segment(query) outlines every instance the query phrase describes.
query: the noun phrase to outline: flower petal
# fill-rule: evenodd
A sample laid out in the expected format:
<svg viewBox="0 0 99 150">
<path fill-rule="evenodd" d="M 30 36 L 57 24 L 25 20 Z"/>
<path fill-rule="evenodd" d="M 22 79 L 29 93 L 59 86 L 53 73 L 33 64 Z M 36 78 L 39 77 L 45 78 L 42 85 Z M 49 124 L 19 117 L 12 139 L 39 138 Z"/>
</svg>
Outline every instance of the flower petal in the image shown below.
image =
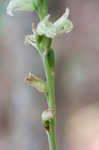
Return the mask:
<svg viewBox="0 0 99 150">
<path fill-rule="evenodd" d="M 13 13 L 16 11 L 33 11 L 35 9 L 34 5 L 33 0 L 11 0 L 9 3 L 8 7 L 7 8 L 7 14 L 13 16 Z"/>
<path fill-rule="evenodd" d="M 48 15 L 38 24 L 36 32 L 37 32 L 37 34 L 41 35 L 45 35 L 49 38 L 54 38 L 52 37 L 56 36 L 56 28 L 53 23 L 52 24 L 49 20 L 50 15 Z"/>
<path fill-rule="evenodd" d="M 48 37 L 48 38 L 52 38 L 56 37 L 56 36 L 61 34 L 63 33 L 67 33 L 71 32 L 73 28 L 73 24 L 72 23 L 68 18 L 70 10 L 67 8 L 64 14 L 54 23 L 50 22 L 49 19 L 50 15 L 48 15 L 38 24 L 36 32 L 38 33 L 36 34 L 43 35 L 44 35 Z"/>
</svg>

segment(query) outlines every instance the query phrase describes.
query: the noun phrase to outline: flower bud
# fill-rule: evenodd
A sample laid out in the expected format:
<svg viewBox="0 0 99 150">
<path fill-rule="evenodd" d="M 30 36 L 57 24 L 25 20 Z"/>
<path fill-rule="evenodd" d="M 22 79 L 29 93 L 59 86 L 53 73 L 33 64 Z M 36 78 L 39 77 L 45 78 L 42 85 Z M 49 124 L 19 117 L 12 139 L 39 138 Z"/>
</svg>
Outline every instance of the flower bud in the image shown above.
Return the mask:
<svg viewBox="0 0 99 150">
<path fill-rule="evenodd" d="M 47 132 L 48 130 L 49 132 L 50 126 L 51 120 L 52 122 L 55 118 L 55 110 L 51 109 L 46 109 L 48 110 L 43 111 L 42 116 L 41 115 L 43 125 Z"/>
<path fill-rule="evenodd" d="M 49 121 L 54 119 L 55 111 L 50 109 L 46 109 L 48 110 L 43 111 L 42 116 L 42 121 Z"/>
</svg>

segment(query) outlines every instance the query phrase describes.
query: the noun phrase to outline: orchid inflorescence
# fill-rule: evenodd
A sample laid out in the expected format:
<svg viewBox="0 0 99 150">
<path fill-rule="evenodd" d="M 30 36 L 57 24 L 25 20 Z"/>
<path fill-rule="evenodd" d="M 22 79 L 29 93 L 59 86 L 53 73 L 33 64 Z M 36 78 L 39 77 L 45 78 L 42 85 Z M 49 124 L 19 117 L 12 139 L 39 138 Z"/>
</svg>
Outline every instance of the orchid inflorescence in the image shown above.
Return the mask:
<svg viewBox="0 0 99 150">
<path fill-rule="evenodd" d="M 7 10 L 7 14 L 11 16 L 13 16 L 16 11 L 36 11 L 38 14 L 40 18 L 40 22 L 38 24 L 36 29 L 32 23 L 32 34 L 25 37 L 25 42 L 27 45 L 31 45 L 37 49 L 39 51 L 42 58 L 45 70 L 46 80 L 45 82 L 31 73 L 29 73 L 28 77 L 24 78 L 29 82 L 29 85 L 35 88 L 40 92 L 45 94 L 47 101 L 48 105 L 48 109 L 47 110 L 43 112 L 42 117 L 43 126 L 44 126 L 47 132 L 49 143 L 50 150 L 56 150 L 55 129 L 55 111 L 56 113 L 55 104 L 55 92 L 54 85 L 55 75 L 54 71 L 55 71 L 54 67 L 55 63 L 54 52 L 53 48 L 51 47 L 52 43 L 52 40 L 56 37 L 64 33 L 68 33 L 72 31 L 73 27 L 73 26 L 72 22 L 68 19 L 70 12 L 71 11 L 67 8 L 65 12 L 59 19 L 54 22 L 52 22 L 48 19 L 50 19 L 50 15 L 48 13 L 48 0 L 11 0 L 8 5 Z"/>
<path fill-rule="evenodd" d="M 68 33 L 72 31 L 73 27 L 73 26 L 72 22 L 68 19 L 70 11 L 68 8 L 67 8 L 65 12 L 58 20 L 53 23 L 49 21 L 50 14 L 49 16 L 49 14 L 45 16 L 43 20 L 37 25 L 37 28 L 35 33 L 39 35 L 44 35 L 49 38 L 54 38 L 58 35 L 65 33 Z M 42 0 L 11 0 L 7 8 L 7 11 L 8 15 L 13 16 L 13 13 L 16 11 L 31 11 L 38 10 L 42 4 Z M 31 36 L 31 40 L 32 42 L 34 41 L 35 43 L 35 39 L 34 37 L 36 36 Z"/>
</svg>

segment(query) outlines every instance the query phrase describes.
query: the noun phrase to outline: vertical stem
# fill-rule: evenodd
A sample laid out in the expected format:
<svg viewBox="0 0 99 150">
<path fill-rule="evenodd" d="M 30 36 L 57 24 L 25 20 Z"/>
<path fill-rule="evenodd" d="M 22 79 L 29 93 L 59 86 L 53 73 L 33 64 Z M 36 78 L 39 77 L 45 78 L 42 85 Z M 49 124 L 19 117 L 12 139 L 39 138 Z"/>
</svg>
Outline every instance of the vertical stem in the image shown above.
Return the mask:
<svg viewBox="0 0 99 150">
<path fill-rule="evenodd" d="M 52 67 L 49 66 L 49 61 L 47 55 L 47 54 L 43 56 L 43 61 L 45 70 L 46 78 L 46 79 L 48 83 L 48 105 L 49 109 L 56 111 L 55 110 L 55 94 L 54 85 L 55 75 L 54 70 L 54 66 Z M 56 127 L 55 120 L 56 122 L 56 117 L 53 118 L 55 119 L 50 121 L 49 131 L 47 132 L 48 134 L 49 146 L 50 150 L 56 150 Z"/>
<path fill-rule="evenodd" d="M 49 109 L 54 110 L 56 113 L 55 106 L 55 88 L 54 84 L 55 78 L 54 63 L 52 66 L 52 68 L 49 64 L 51 60 L 48 59 L 47 55 L 49 50 L 47 48 L 46 52 L 47 51 L 46 55 L 41 54 L 43 55 L 41 55 L 43 59 L 43 61 L 45 72 L 46 78 L 48 85 L 48 92 L 46 96 L 48 103 L 48 105 Z M 56 150 L 56 116 L 53 118 L 55 119 L 50 121 L 49 131 L 46 133 L 48 133 L 49 149 L 52 150 Z M 40 14 L 40 20 L 41 20 L 47 15 L 48 11 L 48 0 L 43 0 L 43 5 L 46 7 L 41 10 L 43 10 L 42 13 L 38 13 Z M 46 44 L 45 47 L 46 49 Z M 54 54 L 54 51 L 53 52 Z"/>
<path fill-rule="evenodd" d="M 56 140 L 55 127 L 55 120 L 51 121 L 50 125 L 50 129 L 48 133 L 48 137 L 49 145 L 50 150 L 56 150 Z"/>
<path fill-rule="evenodd" d="M 47 56 L 43 56 L 43 61 L 45 70 L 46 78 L 48 85 L 48 105 L 50 109 L 55 109 L 55 98 L 54 85 L 54 79 L 55 77 L 54 72 L 54 68 L 51 68 L 50 69 L 49 64 Z"/>
</svg>

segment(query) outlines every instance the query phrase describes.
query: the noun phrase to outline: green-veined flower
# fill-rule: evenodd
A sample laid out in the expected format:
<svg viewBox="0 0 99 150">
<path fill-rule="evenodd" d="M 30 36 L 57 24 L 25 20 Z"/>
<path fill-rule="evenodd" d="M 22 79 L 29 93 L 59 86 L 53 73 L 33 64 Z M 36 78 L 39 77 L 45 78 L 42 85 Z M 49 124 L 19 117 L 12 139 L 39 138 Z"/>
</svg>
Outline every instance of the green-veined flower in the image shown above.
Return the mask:
<svg viewBox="0 0 99 150">
<path fill-rule="evenodd" d="M 47 1 L 49 0 L 11 0 L 8 5 L 7 10 L 7 14 L 13 16 L 13 13 L 16 11 L 31 11 L 35 10 L 38 11 L 40 18 L 42 15 L 42 19 L 44 17 L 47 12 Z"/>
<path fill-rule="evenodd" d="M 33 11 L 35 9 L 34 5 L 33 0 L 11 0 L 9 3 L 8 7 L 7 8 L 7 14 L 13 16 L 13 13 L 16 11 Z"/>
<path fill-rule="evenodd" d="M 67 8 L 65 12 L 57 21 L 53 23 L 49 21 L 49 19 L 50 15 L 47 15 L 38 25 L 36 31 L 38 35 L 44 35 L 48 37 L 49 38 L 54 38 L 54 37 L 63 33 L 67 33 L 71 31 L 72 31 L 73 27 L 73 26 L 72 22 L 68 19 L 69 13 L 70 12 L 68 8 Z"/>
</svg>

